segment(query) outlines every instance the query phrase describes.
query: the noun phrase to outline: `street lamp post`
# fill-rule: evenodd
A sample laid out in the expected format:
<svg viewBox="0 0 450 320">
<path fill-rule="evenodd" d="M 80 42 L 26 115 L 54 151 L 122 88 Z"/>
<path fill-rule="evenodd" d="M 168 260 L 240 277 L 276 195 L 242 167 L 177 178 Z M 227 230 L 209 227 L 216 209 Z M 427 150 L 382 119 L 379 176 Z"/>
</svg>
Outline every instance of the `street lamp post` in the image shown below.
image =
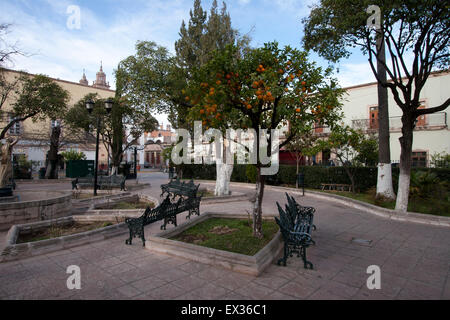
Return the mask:
<svg viewBox="0 0 450 320">
<path fill-rule="evenodd" d="M 96 147 L 95 161 L 94 174 L 94 196 L 97 196 L 98 178 L 98 166 L 99 144 L 100 129 L 101 121 L 101 117 L 97 115 L 97 126 Z M 108 114 L 111 112 L 113 104 L 113 100 L 111 98 L 107 98 L 109 99 L 105 101 L 105 108 Z M 92 112 L 94 108 L 95 102 L 91 99 L 89 99 L 86 103 L 86 107 L 90 115 Z"/>
</svg>

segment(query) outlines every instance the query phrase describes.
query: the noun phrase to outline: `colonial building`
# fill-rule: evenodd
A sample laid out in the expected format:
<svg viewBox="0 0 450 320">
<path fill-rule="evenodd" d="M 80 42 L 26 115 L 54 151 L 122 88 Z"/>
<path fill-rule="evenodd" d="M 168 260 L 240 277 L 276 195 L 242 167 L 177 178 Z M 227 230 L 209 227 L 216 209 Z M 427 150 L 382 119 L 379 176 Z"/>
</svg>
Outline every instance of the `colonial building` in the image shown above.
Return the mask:
<svg viewBox="0 0 450 320">
<path fill-rule="evenodd" d="M 9 130 L 9 134 L 13 136 L 19 136 L 20 140 L 13 150 L 13 155 L 24 155 L 28 161 L 33 161 L 34 166 L 34 170 L 44 165 L 47 153 L 49 149 L 49 140 L 52 128 L 60 123 L 60 119 L 48 119 L 42 122 L 33 122 L 32 119 L 28 119 L 23 122 L 17 123 Z M 69 107 L 73 106 L 86 95 L 90 93 L 96 93 L 101 98 L 105 98 L 114 97 L 115 91 L 109 89 L 109 83 L 106 82 L 106 76 L 101 66 L 95 81 L 90 85 L 83 70 L 82 78 L 79 83 L 58 79 L 51 78 L 70 94 Z M 69 139 L 62 145 L 61 150 L 71 149 L 84 152 L 89 160 L 95 160 L 95 141 L 91 143 L 84 141 L 74 141 Z M 14 102 L 14 97 L 9 97 L 2 108 L 2 117 L 0 127 L 4 127 L 10 120 L 11 116 L 11 106 Z M 8 69 L 4 69 L 6 79 L 10 81 L 17 76 L 21 75 L 33 76 L 33 74 Z M 102 143 L 100 145 L 99 162 L 107 162 L 107 153 Z M 64 127 L 61 131 L 64 132 Z"/>
<path fill-rule="evenodd" d="M 448 125 L 448 118 L 449 108 L 444 111 L 422 116 L 417 119 L 416 126 L 413 135 L 413 149 L 412 156 L 413 166 L 430 166 L 431 156 L 437 153 L 450 153 L 450 131 Z M 344 123 L 350 126 L 361 129 L 367 133 L 378 134 L 378 106 L 377 83 L 373 82 L 345 88 L 346 93 L 343 100 Z M 421 92 L 420 100 L 421 104 L 420 108 L 428 108 L 435 107 L 441 104 L 449 97 L 450 79 L 450 71 L 444 72 L 434 72 L 430 76 Z M 402 112 L 395 102 L 390 90 L 388 90 L 390 141 L 391 160 L 393 164 L 398 164 L 400 159 L 400 141 L 402 124 L 401 120 Z M 328 163 L 330 159 L 333 160 L 333 155 L 324 150 L 311 160 L 317 163 Z M 315 130 L 316 134 L 327 136 L 330 128 L 318 126 Z"/>
<path fill-rule="evenodd" d="M 168 123 L 164 129 L 164 124 L 160 124 L 157 129 L 151 132 L 145 132 L 139 140 L 139 146 L 137 146 L 137 160 L 141 168 L 166 168 L 168 165 L 167 161 L 164 161 L 162 154 L 163 150 L 175 142 L 175 134 L 172 130 L 170 125 Z M 132 147 L 126 153 L 126 158 L 128 162 L 134 162 L 134 148 Z"/>
</svg>

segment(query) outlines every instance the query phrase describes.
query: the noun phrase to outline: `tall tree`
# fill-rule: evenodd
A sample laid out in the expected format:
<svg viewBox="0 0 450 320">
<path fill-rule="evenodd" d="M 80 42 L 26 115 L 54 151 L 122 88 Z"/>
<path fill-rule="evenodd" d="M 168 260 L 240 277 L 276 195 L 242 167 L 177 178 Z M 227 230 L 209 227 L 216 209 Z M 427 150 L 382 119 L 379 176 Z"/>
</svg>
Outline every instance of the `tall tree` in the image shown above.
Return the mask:
<svg viewBox="0 0 450 320">
<path fill-rule="evenodd" d="M 1 109 L 2 118 L 7 118 L 3 115 L 9 114 L 8 119 L 0 134 L 0 139 L 4 139 L 10 128 L 16 124 L 24 121 L 28 119 L 35 121 L 43 121 L 49 118 L 54 119 L 61 118 L 67 109 L 67 104 L 69 100 L 69 93 L 58 85 L 56 82 L 44 75 L 36 75 L 32 76 L 14 78 L 13 82 L 20 87 L 14 90 L 15 94 L 11 95 L 12 91 L 8 92 L 8 84 L 2 88 L 2 92 L 8 93 L 6 96 L 15 102 L 10 103 L 10 108 L 6 110 Z M 4 100 L 1 106 L 4 107 Z"/>
<path fill-rule="evenodd" d="M 332 126 L 339 117 L 339 99 L 341 92 L 334 79 L 329 78 L 330 70 L 323 70 L 308 60 L 306 53 L 287 47 L 280 49 L 277 43 L 268 43 L 262 48 L 251 50 L 241 58 L 237 53 L 238 47 L 229 45 L 226 50 L 216 51 L 214 58 L 199 71 L 199 76 L 191 82 L 186 98 L 191 103 L 197 119 L 201 120 L 204 128 L 214 128 L 230 120 L 231 124 L 239 123 L 239 128 L 252 128 L 260 132 L 253 138 L 256 143 L 255 149 L 257 174 L 255 196 L 253 208 L 253 232 L 256 237 L 262 237 L 262 202 L 264 193 L 265 175 L 272 174 L 271 165 L 277 166 L 272 156 L 277 155 L 277 148 L 272 143 L 276 138 L 276 132 L 271 130 L 280 129 L 290 123 L 290 130 L 286 135 L 286 139 L 278 145 L 282 147 L 290 142 L 301 129 L 318 122 Z M 261 130 L 268 130 L 265 136 L 261 134 Z"/>
<path fill-rule="evenodd" d="M 335 1 L 324 0 L 317 6 L 313 8 L 309 17 L 304 19 L 305 25 L 305 34 L 303 41 L 305 48 L 314 50 L 324 57 L 333 62 L 336 62 L 343 58 L 348 58 L 350 55 L 350 49 L 359 41 L 358 37 L 361 29 L 368 28 L 374 26 L 376 30 L 376 52 L 378 57 L 377 70 L 377 76 L 385 82 L 387 77 L 385 67 L 385 43 L 383 33 L 378 28 L 381 16 L 374 16 L 368 22 L 366 12 L 375 1 L 343 1 L 339 2 Z M 390 153 L 389 117 L 388 104 L 388 92 L 387 88 L 378 83 L 378 127 L 379 155 L 378 166 L 377 195 L 389 199 L 395 199 L 395 195 L 392 182 L 392 173 Z M 377 13 L 376 8 L 368 14 Z M 357 13 L 357 17 L 352 16 Z M 348 10 L 351 10 L 350 15 Z"/>
<path fill-rule="evenodd" d="M 23 51 L 19 49 L 17 43 L 12 44 L 7 41 L 6 39 L 6 35 L 8 34 L 11 27 L 11 24 L 5 23 L 0 23 L 0 67 L 4 67 L 7 63 L 12 61 L 13 56 L 18 55 L 24 55 Z"/>
<path fill-rule="evenodd" d="M 95 94 L 88 94 L 74 105 L 67 113 L 65 117 L 65 122 L 67 127 L 74 132 L 85 133 L 91 140 L 96 134 L 97 130 L 99 130 L 102 142 L 107 150 L 111 150 L 110 157 L 113 167 L 112 174 L 116 173 L 124 152 L 128 150 L 144 132 L 153 131 L 156 127 L 157 121 L 150 113 L 145 110 L 136 108 L 123 99 L 114 101 L 113 107 L 111 114 L 107 115 L 104 105 L 105 100 L 100 98 Z M 85 103 L 90 99 L 95 101 L 94 109 L 91 116 L 86 110 Z M 119 128 L 122 126 L 127 129 L 117 133 L 117 118 L 120 118 Z M 97 118 L 100 118 L 100 125 L 97 129 Z"/>
<path fill-rule="evenodd" d="M 16 82 L 17 77 L 13 82 L 21 88 L 14 91 L 17 95 L 11 95 L 11 90 L 7 96 L 15 102 L 10 103 L 11 108 L 7 110 L 1 110 L 2 114 L 9 113 L 10 119 L 0 133 L 0 139 L 3 139 L 13 125 L 19 122 L 22 122 L 30 118 L 34 121 L 43 121 L 49 118 L 54 119 L 60 117 L 66 111 L 69 98 L 69 93 L 60 87 L 56 82 L 44 75 L 27 76 L 23 82 Z M 1 107 L 5 106 L 2 103 Z M 6 100 L 1 102 L 6 102 Z"/>
<path fill-rule="evenodd" d="M 193 9 L 190 13 L 190 19 L 187 25 L 183 20 L 179 33 L 180 38 L 175 44 L 176 56 L 171 56 L 166 48 L 159 46 L 153 42 L 138 42 L 136 46 L 136 54 L 121 61 L 116 77 L 123 83 L 123 94 L 135 104 L 148 106 L 157 111 L 169 113 L 169 119 L 174 128 L 185 128 L 193 133 L 193 124 L 189 119 L 191 104 L 185 99 L 185 91 L 195 72 L 208 62 L 216 50 L 223 50 L 227 44 L 236 44 L 240 50 L 235 54 L 240 54 L 248 48 L 249 38 L 245 36 L 240 36 L 237 30 L 233 29 L 231 25 L 231 20 L 224 3 L 219 13 L 216 0 L 212 5 L 209 18 L 207 12 L 202 8 L 200 0 L 195 0 Z M 217 164 L 218 177 L 217 190 L 219 195 L 229 193 L 229 185 L 232 169 L 229 165 L 224 166 Z"/>
<path fill-rule="evenodd" d="M 359 46 L 367 53 L 370 66 L 379 84 L 384 88 L 388 88 L 393 96 L 394 100 L 402 112 L 402 135 L 399 139 L 401 148 L 400 163 L 400 176 L 395 209 L 403 212 L 407 211 L 409 193 L 413 131 L 418 117 L 445 110 L 450 104 L 450 99 L 447 94 L 437 105 L 424 109 L 420 109 L 420 95 L 432 71 L 444 70 L 448 68 L 450 63 L 450 49 L 448 45 L 450 34 L 450 11 L 447 2 L 435 0 L 417 1 L 411 0 L 403 1 L 397 0 L 387 1 L 343 1 L 321 0 L 320 6 L 312 10 L 311 16 L 306 21 L 304 44 L 330 58 L 348 56 L 347 45 Z M 370 5 L 378 5 L 381 9 L 379 34 L 383 36 L 388 54 L 389 63 L 385 63 L 377 50 L 376 34 L 366 27 L 368 15 L 364 10 Z M 390 80 L 384 79 L 377 74 L 376 67 L 378 62 L 385 68 Z M 408 66 L 408 60 L 413 62 Z"/>
<path fill-rule="evenodd" d="M 315 145 L 315 143 L 319 137 L 314 133 L 314 129 L 307 127 L 303 127 L 292 139 L 285 147 L 295 158 L 296 162 L 296 174 L 298 177 L 300 162 L 304 156 L 311 156 L 317 154 L 317 152 L 311 153 L 307 152 Z M 296 186 L 298 189 L 298 179 L 296 179 Z"/>
</svg>

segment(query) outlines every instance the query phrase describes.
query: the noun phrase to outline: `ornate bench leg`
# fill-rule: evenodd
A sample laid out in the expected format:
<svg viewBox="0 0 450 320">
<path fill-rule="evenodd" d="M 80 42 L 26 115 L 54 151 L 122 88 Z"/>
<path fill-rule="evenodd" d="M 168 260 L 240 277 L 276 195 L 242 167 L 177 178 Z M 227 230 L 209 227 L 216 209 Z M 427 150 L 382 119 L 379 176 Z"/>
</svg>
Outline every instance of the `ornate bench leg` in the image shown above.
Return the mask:
<svg viewBox="0 0 450 320">
<path fill-rule="evenodd" d="M 277 265 L 279 265 L 283 264 L 283 266 L 286 266 L 286 262 L 288 257 L 288 246 L 285 242 L 284 249 L 284 253 L 283 258 L 281 258 L 277 261 Z"/>
<path fill-rule="evenodd" d="M 189 213 L 186 217 L 186 219 L 190 219 L 191 216 L 195 215 L 200 216 L 200 214 L 199 207 L 194 207 L 196 208 L 189 209 Z"/>
<path fill-rule="evenodd" d="M 302 246 L 301 249 L 301 253 L 302 259 L 304 263 L 304 268 L 307 269 L 313 269 L 313 264 L 307 260 L 306 255 L 306 247 Z"/>
<path fill-rule="evenodd" d="M 126 245 L 132 245 L 132 233 L 130 228 L 129 237 L 130 238 L 126 239 Z"/>
</svg>

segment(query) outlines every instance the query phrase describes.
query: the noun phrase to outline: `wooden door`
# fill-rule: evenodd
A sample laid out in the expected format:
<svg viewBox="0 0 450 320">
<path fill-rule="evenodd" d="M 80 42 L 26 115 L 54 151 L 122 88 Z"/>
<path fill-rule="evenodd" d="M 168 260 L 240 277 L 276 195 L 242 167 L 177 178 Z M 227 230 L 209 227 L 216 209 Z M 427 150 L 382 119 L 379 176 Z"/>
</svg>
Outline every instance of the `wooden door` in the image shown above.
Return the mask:
<svg viewBox="0 0 450 320">
<path fill-rule="evenodd" d="M 426 126 L 426 115 L 422 115 L 417 118 L 416 128 L 417 127 L 421 127 Z M 418 109 L 425 109 L 425 105 L 420 105 Z"/>
<path fill-rule="evenodd" d="M 378 116 L 379 110 L 378 112 L 378 107 L 371 107 L 370 110 L 370 117 L 369 122 L 370 120 L 370 126 L 369 124 L 370 129 L 378 129 L 379 124 L 378 120 Z"/>
</svg>

